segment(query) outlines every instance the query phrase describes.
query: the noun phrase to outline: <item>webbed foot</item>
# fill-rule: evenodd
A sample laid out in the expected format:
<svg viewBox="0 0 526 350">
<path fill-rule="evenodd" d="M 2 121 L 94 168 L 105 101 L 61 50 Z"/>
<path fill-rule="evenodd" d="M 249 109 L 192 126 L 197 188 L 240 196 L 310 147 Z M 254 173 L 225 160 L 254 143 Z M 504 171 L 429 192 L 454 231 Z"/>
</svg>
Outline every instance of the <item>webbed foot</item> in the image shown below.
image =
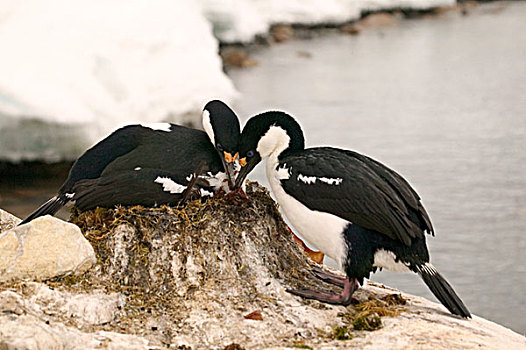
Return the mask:
<svg viewBox="0 0 526 350">
<path fill-rule="evenodd" d="M 343 288 L 347 279 L 347 278 L 331 272 L 317 266 L 314 266 L 313 270 L 317 277 L 323 281 L 337 286 Z"/>
<path fill-rule="evenodd" d="M 359 286 L 357 279 L 348 280 L 346 277 L 342 293 L 338 294 L 335 293 L 321 292 L 310 289 L 287 289 L 287 292 L 308 299 L 318 300 L 318 301 L 335 305 L 340 305 L 347 306 L 351 304 L 352 300 L 352 296 L 354 292 Z"/>
</svg>

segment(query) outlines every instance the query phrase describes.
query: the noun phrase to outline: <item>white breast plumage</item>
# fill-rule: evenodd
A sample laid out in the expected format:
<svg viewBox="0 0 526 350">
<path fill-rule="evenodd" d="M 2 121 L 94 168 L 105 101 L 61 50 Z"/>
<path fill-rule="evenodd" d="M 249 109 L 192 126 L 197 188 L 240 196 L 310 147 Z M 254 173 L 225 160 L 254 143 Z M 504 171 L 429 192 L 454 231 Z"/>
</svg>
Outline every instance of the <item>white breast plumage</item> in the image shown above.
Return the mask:
<svg viewBox="0 0 526 350">
<path fill-rule="evenodd" d="M 289 170 L 284 166 L 278 168 L 278 162 L 276 157 L 271 156 L 267 159 L 266 168 L 267 177 L 270 183 L 273 193 L 284 213 L 297 231 L 304 238 L 313 246 L 335 260 L 342 267 L 346 255 L 347 249 L 343 235 L 343 231 L 348 221 L 334 215 L 327 213 L 309 209 L 298 200 L 286 193 L 281 184 L 280 179 L 288 179 L 289 174 Z"/>
</svg>

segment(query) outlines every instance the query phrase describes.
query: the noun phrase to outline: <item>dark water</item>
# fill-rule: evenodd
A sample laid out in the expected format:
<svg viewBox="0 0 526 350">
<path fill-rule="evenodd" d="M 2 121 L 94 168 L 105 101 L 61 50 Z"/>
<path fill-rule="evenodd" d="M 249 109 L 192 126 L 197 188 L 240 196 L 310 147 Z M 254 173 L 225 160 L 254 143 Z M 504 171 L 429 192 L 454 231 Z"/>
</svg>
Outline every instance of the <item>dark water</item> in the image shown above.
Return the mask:
<svg viewBox="0 0 526 350">
<path fill-rule="evenodd" d="M 436 237 L 428 238 L 432 262 L 447 277 L 473 313 L 507 326 L 522 334 L 526 331 L 526 26 L 526 1 L 480 5 L 467 16 L 451 15 L 437 18 L 403 21 L 397 26 L 365 30 L 359 36 L 327 35 L 311 40 L 293 41 L 263 49 L 253 57 L 260 61 L 256 68 L 229 72 L 242 96 L 236 108 L 245 121 L 249 115 L 271 108 L 287 110 L 298 118 L 305 131 L 308 145 L 330 145 L 357 150 L 381 161 L 401 173 L 419 192 L 436 228 Z M 374 275 L 374 279 L 418 295 L 434 298 L 416 275 L 383 272 Z M 262 165 L 252 177 L 264 181 L 264 170 Z"/>
</svg>

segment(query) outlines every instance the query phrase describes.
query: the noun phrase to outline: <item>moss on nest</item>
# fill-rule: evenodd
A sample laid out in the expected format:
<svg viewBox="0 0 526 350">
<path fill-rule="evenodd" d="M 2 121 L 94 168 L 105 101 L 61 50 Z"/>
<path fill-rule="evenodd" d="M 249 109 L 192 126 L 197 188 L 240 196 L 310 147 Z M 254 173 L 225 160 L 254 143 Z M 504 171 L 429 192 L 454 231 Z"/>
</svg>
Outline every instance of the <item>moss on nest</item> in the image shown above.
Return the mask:
<svg viewBox="0 0 526 350">
<path fill-rule="evenodd" d="M 402 306 L 406 304 L 406 299 L 400 294 L 388 294 L 380 298 L 373 296 L 369 296 L 367 300 L 358 303 L 351 307 L 347 308 L 348 312 L 342 315 L 347 324 L 350 324 L 355 331 L 372 331 L 382 327 L 382 322 L 381 317 L 385 316 L 394 317 L 405 310 Z"/>
</svg>

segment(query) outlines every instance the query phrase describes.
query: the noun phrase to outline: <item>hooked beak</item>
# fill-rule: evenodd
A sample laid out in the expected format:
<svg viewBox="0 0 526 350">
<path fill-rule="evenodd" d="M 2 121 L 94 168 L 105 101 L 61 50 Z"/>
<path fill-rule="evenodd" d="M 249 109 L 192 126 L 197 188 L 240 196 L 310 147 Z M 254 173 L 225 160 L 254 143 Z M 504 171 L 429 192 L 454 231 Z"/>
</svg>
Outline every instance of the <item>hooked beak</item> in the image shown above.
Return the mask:
<svg viewBox="0 0 526 350">
<path fill-rule="evenodd" d="M 239 154 L 236 152 L 232 157 L 232 154 L 228 152 L 224 151 L 221 155 L 221 160 L 229 181 L 229 186 L 231 189 L 233 185 L 232 185 L 235 178 L 235 161 L 237 158 Z"/>
<path fill-rule="evenodd" d="M 259 155 L 255 155 L 255 156 L 251 158 L 247 161 L 247 157 L 241 158 L 239 159 L 239 163 L 241 167 L 241 168 L 237 176 L 234 187 L 235 189 L 241 187 L 242 184 L 245 179 L 252 170 L 261 160 L 260 156 Z"/>
</svg>

